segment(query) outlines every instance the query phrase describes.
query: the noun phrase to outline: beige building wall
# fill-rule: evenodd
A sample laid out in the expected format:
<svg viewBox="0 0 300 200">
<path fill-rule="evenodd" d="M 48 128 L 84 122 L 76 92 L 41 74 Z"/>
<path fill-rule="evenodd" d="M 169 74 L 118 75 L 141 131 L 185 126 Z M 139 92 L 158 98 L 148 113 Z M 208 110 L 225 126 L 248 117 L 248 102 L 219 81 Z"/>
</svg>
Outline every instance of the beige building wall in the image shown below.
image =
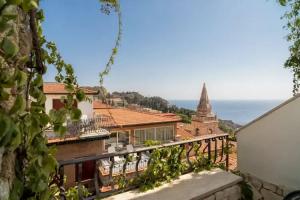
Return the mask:
<svg viewBox="0 0 300 200">
<path fill-rule="evenodd" d="M 57 149 L 56 158 L 58 161 L 63 160 L 70 160 L 76 158 L 83 158 L 81 157 L 100 155 L 104 150 L 104 140 L 96 140 L 92 141 L 87 141 L 76 143 L 57 145 L 56 146 Z M 68 165 L 70 166 L 65 166 L 64 171 L 65 174 L 67 178 L 66 186 L 68 187 L 69 186 L 74 185 L 75 181 L 75 165 Z"/>
<path fill-rule="evenodd" d="M 78 103 L 78 108 L 82 111 L 82 115 L 86 115 L 88 118 L 92 118 L 93 116 L 93 106 L 92 102 L 84 101 Z M 53 107 L 53 99 L 59 99 L 63 96 L 65 96 L 66 95 L 55 94 L 46 94 L 46 100 L 45 105 L 46 113 L 50 113 L 49 112 Z M 86 95 L 91 99 L 93 99 L 93 96 L 91 95 Z"/>
<path fill-rule="evenodd" d="M 219 129 L 219 122 L 217 121 L 206 121 L 202 122 L 196 121 L 192 121 L 192 122 L 189 127 L 190 127 L 190 130 L 192 130 L 192 134 L 194 134 L 196 136 L 197 131 L 195 130 L 198 129 L 198 133 L 200 137 L 200 135 L 213 134 L 218 134 L 220 132 Z"/>
<path fill-rule="evenodd" d="M 243 173 L 249 173 L 259 178 L 264 181 L 280 186 L 284 186 L 293 189 L 300 189 L 300 97 L 296 98 L 293 98 L 277 109 L 245 127 L 237 133 L 238 153 L 238 169 Z"/>
</svg>

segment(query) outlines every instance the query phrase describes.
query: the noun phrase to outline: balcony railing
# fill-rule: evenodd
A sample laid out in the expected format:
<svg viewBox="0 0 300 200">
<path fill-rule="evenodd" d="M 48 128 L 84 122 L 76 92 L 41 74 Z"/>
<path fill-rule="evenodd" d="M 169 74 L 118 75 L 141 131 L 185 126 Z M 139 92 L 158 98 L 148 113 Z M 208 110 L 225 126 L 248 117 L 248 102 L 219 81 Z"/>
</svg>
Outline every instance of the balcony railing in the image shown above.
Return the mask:
<svg viewBox="0 0 300 200">
<path fill-rule="evenodd" d="M 77 135 L 83 133 L 89 133 L 94 132 L 100 129 L 109 129 L 117 127 L 112 117 L 110 116 L 98 116 L 96 117 L 85 119 L 80 120 L 76 122 L 67 121 L 67 129 L 69 134 L 72 135 Z"/>
<path fill-rule="evenodd" d="M 59 168 L 56 176 L 57 182 L 56 182 L 60 189 L 60 193 L 61 199 L 66 199 L 64 185 L 64 169 L 68 166 L 76 166 L 77 176 L 76 184 L 79 188 L 83 185 L 87 184 L 86 180 L 82 180 L 83 170 L 83 163 L 89 161 L 93 161 L 97 164 L 94 169 L 94 177 L 88 181 L 93 188 L 89 188 L 92 194 L 89 198 L 82 198 L 81 189 L 78 190 L 79 198 L 81 199 L 92 199 L 99 197 L 104 197 L 119 193 L 133 188 L 132 187 L 120 190 L 116 187 L 115 176 L 122 175 L 128 178 L 131 178 L 138 175 L 148 168 L 147 166 L 151 165 L 151 153 L 158 149 L 170 147 L 179 147 L 181 150 L 179 156 L 182 162 L 186 163 L 189 167 L 182 173 L 188 173 L 193 171 L 193 163 L 198 156 L 205 156 L 210 163 L 214 164 L 218 164 L 222 163 L 228 171 L 229 153 L 229 147 L 228 134 L 219 134 L 217 135 L 205 135 L 195 139 L 176 142 L 154 146 L 141 148 L 135 150 L 131 152 L 126 151 L 113 153 L 109 153 L 100 155 L 69 160 L 59 161 Z M 129 156 L 136 158 L 128 161 Z M 110 189 L 108 190 L 101 190 L 105 187 Z"/>
</svg>

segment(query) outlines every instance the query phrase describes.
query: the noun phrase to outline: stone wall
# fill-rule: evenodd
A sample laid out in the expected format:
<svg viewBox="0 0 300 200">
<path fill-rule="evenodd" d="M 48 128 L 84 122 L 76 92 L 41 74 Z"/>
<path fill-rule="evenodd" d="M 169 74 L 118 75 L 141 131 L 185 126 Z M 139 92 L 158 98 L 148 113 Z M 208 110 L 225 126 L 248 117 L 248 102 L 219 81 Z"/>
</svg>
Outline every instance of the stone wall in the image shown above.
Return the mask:
<svg viewBox="0 0 300 200">
<path fill-rule="evenodd" d="M 237 200 L 241 199 L 241 189 L 239 185 L 237 184 L 232 186 L 221 190 L 203 199 L 206 200 Z"/>
<path fill-rule="evenodd" d="M 247 183 L 251 186 L 253 193 L 253 200 L 282 200 L 284 196 L 288 194 L 288 193 L 292 191 L 283 186 L 279 186 L 262 180 L 254 176 L 249 174 L 245 174 L 245 179 Z"/>
</svg>

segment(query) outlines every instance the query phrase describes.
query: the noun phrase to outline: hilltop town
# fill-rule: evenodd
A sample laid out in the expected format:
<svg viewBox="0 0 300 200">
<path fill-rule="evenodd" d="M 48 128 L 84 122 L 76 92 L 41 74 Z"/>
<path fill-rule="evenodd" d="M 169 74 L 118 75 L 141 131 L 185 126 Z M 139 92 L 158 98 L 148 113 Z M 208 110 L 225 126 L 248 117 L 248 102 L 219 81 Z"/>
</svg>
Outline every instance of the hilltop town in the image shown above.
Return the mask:
<svg viewBox="0 0 300 200">
<path fill-rule="evenodd" d="M 132 1 L 108 0 L 90 1 L 74 0 L 70 1 L 54 0 L 49 1 L 33 0 L 0 0 L 0 200 L 226 200 L 300 200 L 300 135 L 300 0 L 253 1 L 196 1 L 168 0 Z M 121 88 L 125 91 L 109 91 L 105 88 Z M 282 18 L 285 24 L 282 31 Z M 163 96 L 146 96 L 159 94 Z"/>
</svg>

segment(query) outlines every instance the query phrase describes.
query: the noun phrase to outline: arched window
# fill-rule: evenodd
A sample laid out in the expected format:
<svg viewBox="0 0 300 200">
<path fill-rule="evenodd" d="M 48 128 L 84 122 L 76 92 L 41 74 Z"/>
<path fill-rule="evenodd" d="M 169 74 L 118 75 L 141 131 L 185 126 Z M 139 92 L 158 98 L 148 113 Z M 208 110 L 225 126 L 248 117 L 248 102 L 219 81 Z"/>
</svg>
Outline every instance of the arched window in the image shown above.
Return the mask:
<svg viewBox="0 0 300 200">
<path fill-rule="evenodd" d="M 213 132 L 213 131 L 210 127 L 208 130 L 208 134 L 212 134 Z"/>
</svg>

